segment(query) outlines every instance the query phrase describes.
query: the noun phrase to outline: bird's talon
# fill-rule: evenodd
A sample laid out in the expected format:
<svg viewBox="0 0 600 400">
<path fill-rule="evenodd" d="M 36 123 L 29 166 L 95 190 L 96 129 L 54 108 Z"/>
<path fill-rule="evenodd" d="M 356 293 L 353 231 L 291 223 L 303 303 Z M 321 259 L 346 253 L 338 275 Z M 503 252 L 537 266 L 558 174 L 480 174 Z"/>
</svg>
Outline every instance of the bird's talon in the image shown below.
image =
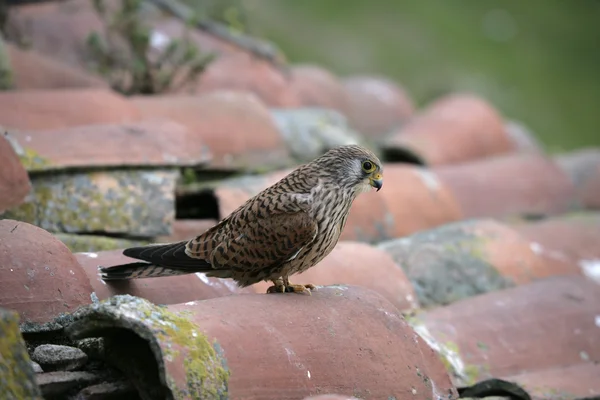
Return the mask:
<svg viewBox="0 0 600 400">
<path fill-rule="evenodd" d="M 313 290 L 317 288 L 312 284 L 301 285 L 299 284 L 290 284 L 285 287 L 285 291 L 287 292 L 300 293 L 306 293 L 311 296 L 311 289 Z"/>
<path fill-rule="evenodd" d="M 273 285 L 268 288 L 266 293 L 284 293 L 286 288 L 282 285 Z"/>
</svg>

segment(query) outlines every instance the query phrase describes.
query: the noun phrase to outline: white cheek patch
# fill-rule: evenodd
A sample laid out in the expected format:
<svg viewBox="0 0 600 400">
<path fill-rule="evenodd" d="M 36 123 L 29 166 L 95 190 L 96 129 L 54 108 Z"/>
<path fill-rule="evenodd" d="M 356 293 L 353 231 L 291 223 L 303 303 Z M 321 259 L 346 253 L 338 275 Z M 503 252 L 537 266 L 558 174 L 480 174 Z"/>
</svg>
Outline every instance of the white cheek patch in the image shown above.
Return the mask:
<svg viewBox="0 0 600 400">
<path fill-rule="evenodd" d="M 369 179 L 364 179 L 361 184 L 358 185 L 358 191 L 361 193 L 369 192 L 371 189 L 375 189 L 370 185 L 370 183 Z"/>
</svg>

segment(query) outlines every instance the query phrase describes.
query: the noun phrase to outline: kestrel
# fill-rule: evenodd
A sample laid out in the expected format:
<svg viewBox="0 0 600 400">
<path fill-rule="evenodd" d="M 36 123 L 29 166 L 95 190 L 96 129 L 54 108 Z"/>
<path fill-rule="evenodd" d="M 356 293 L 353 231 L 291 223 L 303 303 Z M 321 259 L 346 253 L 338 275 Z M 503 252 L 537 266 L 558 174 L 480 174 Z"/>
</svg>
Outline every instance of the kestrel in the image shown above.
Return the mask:
<svg viewBox="0 0 600 400">
<path fill-rule="evenodd" d="M 273 281 L 266 293 L 281 292 L 309 292 L 316 287 L 311 284 L 301 285 L 289 283 L 289 276 L 300 273 L 315 265 L 331 252 L 337 243 L 345 224 L 352 204 L 358 195 L 373 188 L 380 190 L 383 183 L 383 167 L 377 156 L 366 148 L 356 145 L 349 145 L 332 149 L 311 162 L 298 167 L 285 177 L 248 200 L 219 223 L 193 239 L 169 244 L 156 244 L 124 249 L 123 254 L 143 261 L 99 269 L 103 280 L 115 280 L 167 276 L 195 273 L 203 273 L 210 277 L 233 279 L 242 288 L 262 281 Z"/>
</svg>

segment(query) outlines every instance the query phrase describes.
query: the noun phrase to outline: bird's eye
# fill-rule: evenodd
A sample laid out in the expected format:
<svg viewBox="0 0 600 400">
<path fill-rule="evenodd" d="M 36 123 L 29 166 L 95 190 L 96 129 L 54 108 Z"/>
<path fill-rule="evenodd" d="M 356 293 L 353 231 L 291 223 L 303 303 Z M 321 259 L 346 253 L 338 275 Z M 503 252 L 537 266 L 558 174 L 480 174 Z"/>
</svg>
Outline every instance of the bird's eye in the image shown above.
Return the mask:
<svg viewBox="0 0 600 400">
<path fill-rule="evenodd" d="M 365 161 L 362 163 L 362 167 L 365 172 L 369 173 L 375 170 L 375 166 L 369 161 Z"/>
</svg>

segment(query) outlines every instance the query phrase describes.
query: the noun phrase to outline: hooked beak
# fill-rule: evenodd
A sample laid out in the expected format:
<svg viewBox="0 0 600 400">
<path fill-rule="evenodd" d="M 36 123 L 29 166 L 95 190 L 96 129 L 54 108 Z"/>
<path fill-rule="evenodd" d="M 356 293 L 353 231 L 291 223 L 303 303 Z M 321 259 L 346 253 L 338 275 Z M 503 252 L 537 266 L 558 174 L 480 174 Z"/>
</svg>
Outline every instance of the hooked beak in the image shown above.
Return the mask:
<svg viewBox="0 0 600 400">
<path fill-rule="evenodd" d="M 383 185 L 383 176 L 380 174 L 382 173 L 377 173 L 370 177 L 369 182 L 371 186 L 377 189 L 378 192 L 382 187 Z"/>
</svg>

